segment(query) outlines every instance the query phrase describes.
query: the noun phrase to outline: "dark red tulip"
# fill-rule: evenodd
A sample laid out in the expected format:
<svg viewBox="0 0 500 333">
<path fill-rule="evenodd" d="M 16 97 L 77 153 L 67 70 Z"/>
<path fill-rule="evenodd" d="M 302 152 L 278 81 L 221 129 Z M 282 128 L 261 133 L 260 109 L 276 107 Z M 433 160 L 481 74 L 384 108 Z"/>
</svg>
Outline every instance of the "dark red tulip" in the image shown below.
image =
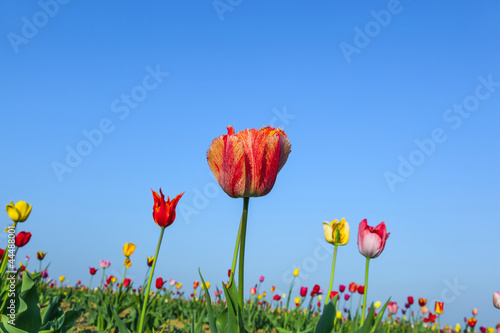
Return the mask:
<svg viewBox="0 0 500 333">
<path fill-rule="evenodd" d="M 358 286 L 357 291 L 359 294 L 364 294 L 365 288 L 365 286 L 360 286 L 362 285 Z"/>
<path fill-rule="evenodd" d="M 350 296 L 349 294 L 344 294 L 344 297 L 345 301 L 349 300 Z"/>
<path fill-rule="evenodd" d="M 316 284 L 315 286 L 314 284 L 313 290 L 312 290 L 310 295 L 313 297 L 319 294 L 320 290 L 320 286 Z"/>
<path fill-rule="evenodd" d="M 415 304 L 414 303 L 414 299 L 411 295 L 410 297 L 409 295 L 408 300 L 409 305 Z"/>
<path fill-rule="evenodd" d="M 345 291 L 346 287 L 345 285 L 340 284 L 339 287 L 339 292 L 342 293 Z"/>
<path fill-rule="evenodd" d="M 300 296 L 302 297 L 306 297 L 308 289 L 307 287 L 301 287 L 300 292 Z"/>
<path fill-rule="evenodd" d="M 15 238 L 15 246 L 20 247 L 22 247 L 26 245 L 29 241 L 31 237 L 31 233 L 29 232 L 22 231 L 18 233 Z"/>
<path fill-rule="evenodd" d="M 89 266 L 90 273 L 91 275 L 95 275 L 98 269 L 90 267 Z"/>
<path fill-rule="evenodd" d="M 162 281 L 164 280 L 160 277 L 156 279 L 156 284 L 155 284 L 157 289 L 161 289 L 163 286 L 167 281 Z"/>
</svg>

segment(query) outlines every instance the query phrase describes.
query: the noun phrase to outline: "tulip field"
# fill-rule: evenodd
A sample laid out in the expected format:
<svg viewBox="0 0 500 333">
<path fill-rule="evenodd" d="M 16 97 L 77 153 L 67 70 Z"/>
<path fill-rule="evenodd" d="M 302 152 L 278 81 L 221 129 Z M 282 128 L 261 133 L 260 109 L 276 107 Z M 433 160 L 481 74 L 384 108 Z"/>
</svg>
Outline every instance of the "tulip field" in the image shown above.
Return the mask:
<svg viewBox="0 0 500 333">
<path fill-rule="evenodd" d="M 446 302 L 427 302 L 434 295 L 409 295 L 404 299 L 391 299 L 368 303 L 367 299 L 370 292 L 369 269 L 391 241 L 390 226 L 382 222 L 375 226 L 369 225 L 367 218 L 357 223 L 357 230 L 351 232 L 351 226 L 344 217 L 323 223 L 324 238 L 334 248 L 328 285 L 299 285 L 295 280 L 302 273 L 296 268 L 287 293 L 278 293 L 273 285 L 267 291 L 263 284 L 266 279 L 263 275 L 256 281 L 244 281 L 245 263 L 245 243 L 253 240 L 246 237 L 247 221 L 253 219 L 248 213 L 249 198 L 265 196 L 271 191 L 291 152 L 291 145 L 285 132 L 278 128 L 267 127 L 236 132 L 230 125 L 226 134 L 214 139 L 207 152 L 208 165 L 222 189 L 230 197 L 243 199 L 243 209 L 235 244 L 232 262 L 228 262 L 227 279 L 218 283 L 205 281 L 202 270 L 197 271 L 199 278 L 195 281 L 181 281 L 167 280 L 155 275 L 156 264 L 163 259 L 160 252 L 164 234 L 176 219 L 176 207 L 184 193 L 165 197 L 162 189 L 152 192 L 152 222 L 160 228 L 155 256 L 144 258 L 147 275 L 139 280 L 127 277 L 127 270 L 132 264 L 132 257 L 138 245 L 126 242 L 123 247 L 124 263 L 112 263 L 104 258 L 74 285 L 67 284 L 64 276 L 54 277 L 45 259 L 48 253 L 30 248 L 29 216 L 33 207 L 24 201 L 12 202 L 6 205 L 6 211 L 12 225 L 6 228 L 7 243 L 0 251 L 1 324 L 0 331 L 12 333 L 41 332 L 204 332 L 221 333 L 252 332 L 385 333 L 420 332 L 465 332 L 500 333 L 500 323 L 495 327 L 484 326 L 477 318 L 478 309 L 464 309 L 464 318 L 458 318 L 452 323 L 442 322 L 440 317 L 446 310 Z M 335 279 L 336 257 L 342 255 L 342 246 L 353 241 L 353 233 L 359 252 L 366 260 L 364 281 L 338 283 Z M 119 266 L 124 272 L 119 277 L 108 273 L 110 265 Z M 33 251 L 31 255 L 19 260 L 17 253 L 20 247 Z M 494 292 L 492 306 L 500 309 L 500 292 Z M 266 285 L 272 285 L 272 281 L 266 281 Z"/>
</svg>

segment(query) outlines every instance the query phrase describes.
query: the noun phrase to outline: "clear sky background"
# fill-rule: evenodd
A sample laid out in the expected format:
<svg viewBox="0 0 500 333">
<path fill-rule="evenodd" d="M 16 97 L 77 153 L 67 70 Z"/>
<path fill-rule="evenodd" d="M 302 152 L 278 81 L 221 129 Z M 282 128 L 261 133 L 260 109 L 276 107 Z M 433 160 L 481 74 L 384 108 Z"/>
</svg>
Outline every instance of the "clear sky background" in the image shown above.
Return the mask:
<svg viewBox="0 0 500 333">
<path fill-rule="evenodd" d="M 33 233 L 30 243 L 18 252 L 17 263 L 30 254 L 30 268 L 37 269 L 36 251 L 46 251 L 50 277 L 66 276 L 70 284 L 89 281 L 89 267 L 97 267 L 100 258 L 113 261 L 108 273 L 121 277 L 123 270 L 122 244 L 132 242 L 138 246 L 127 274 L 141 285 L 146 269 L 146 256 L 153 255 L 161 228 L 153 222 L 151 189 L 173 196 L 185 191 L 178 207 L 177 220 L 165 233 L 155 276 L 181 281 L 188 294 L 200 268 L 207 282 L 227 281 L 243 200 L 230 198 L 217 186 L 206 161 L 206 152 L 213 139 L 225 133 L 227 124 L 238 130 L 273 125 L 285 129 L 293 149 L 269 196 L 250 199 L 246 260 L 246 293 L 264 274 L 266 291 L 274 284 L 280 292 L 287 292 L 293 268 L 302 270 L 295 287 L 319 285 L 327 290 L 333 249 L 324 239 L 321 222 L 345 217 L 352 229 L 350 243 L 339 249 L 334 284 L 363 283 L 365 258 L 359 254 L 356 243 L 358 224 L 365 217 L 373 227 L 384 220 L 391 235 L 381 256 L 371 261 L 368 301 L 392 299 L 402 306 L 408 296 L 428 298 L 432 311 L 435 300 L 445 301 L 441 323 L 460 324 L 478 307 L 478 326 L 493 326 L 500 321 L 500 311 L 492 306 L 492 293 L 500 290 L 500 261 L 498 253 L 500 181 L 499 173 L 500 65 L 498 2 L 409 1 L 341 1 L 285 2 L 221 0 L 216 8 L 211 1 L 134 2 L 64 1 L 19 2 L 11 0 L 0 3 L 0 148 L 3 158 L 0 167 L 0 203 L 23 200 L 33 205 L 32 215 L 18 230 Z M 2 229 L 11 223 L 4 213 Z M 0 238 L 0 247 L 5 247 L 6 235 Z"/>
</svg>

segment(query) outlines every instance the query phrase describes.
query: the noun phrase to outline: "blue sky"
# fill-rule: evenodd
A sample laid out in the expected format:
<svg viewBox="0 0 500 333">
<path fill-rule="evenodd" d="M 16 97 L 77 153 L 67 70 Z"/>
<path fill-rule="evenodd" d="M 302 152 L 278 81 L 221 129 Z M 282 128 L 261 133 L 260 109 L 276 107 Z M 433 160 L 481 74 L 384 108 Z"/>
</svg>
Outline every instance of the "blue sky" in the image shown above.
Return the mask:
<svg viewBox="0 0 500 333">
<path fill-rule="evenodd" d="M 500 264 L 497 254 L 500 188 L 499 166 L 500 76 L 497 15 L 500 4 L 492 2 L 361 1 L 273 3 L 262 1 L 233 1 L 205 2 L 167 2 L 140 3 L 55 1 L 19 2 L 10 0 L 0 4 L 1 149 L 5 158 L 0 168 L 1 202 L 25 200 L 34 206 L 31 217 L 17 229 L 32 232 L 32 241 L 18 252 L 18 262 L 38 251 L 47 251 L 51 277 L 66 275 L 70 283 L 89 280 L 88 266 L 97 267 L 99 259 L 111 260 L 110 274 L 122 276 L 122 245 L 129 241 L 138 245 L 127 274 L 141 283 L 146 270 L 145 259 L 153 254 L 160 230 L 152 220 L 152 188 L 171 196 L 186 191 L 179 204 L 177 221 L 166 230 L 156 275 L 183 282 L 188 292 L 200 266 L 206 280 L 216 283 L 227 279 L 243 201 L 230 198 L 218 187 L 206 163 L 206 151 L 214 138 L 225 133 L 227 124 L 238 130 L 273 125 L 285 129 L 293 150 L 270 195 L 250 200 L 246 258 L 246 290 L 265 275 L 264 287 L 288 291 L 290 272 L 298 266 L 301 270 L 296 287 L 318 284 L 327 290 L 331 264 L 322 230 L 322 221 L 345 217 L 352 229 L 351 241 L 339 250 L 334 284 L 364 281 L 364 258 L 358 252 L 356 242 L 357 224 L 366 217 L 370 226 L 385 221 L 391 234 L 384 253 L 370 264 L 369 300 L 385 300 L 390 297 L 402 305 L 408 295 L 446 301 L 441 323 L 457 324 L 475 307 L 479 309 L 478 326 L 495 326 L 499 311 L 492 306 L 492 293 L 499 290 Z M 10 224 L 6 213 L 2 224 Z M 39 266 L 33 257 L 29 265 Z"/>
</svg>

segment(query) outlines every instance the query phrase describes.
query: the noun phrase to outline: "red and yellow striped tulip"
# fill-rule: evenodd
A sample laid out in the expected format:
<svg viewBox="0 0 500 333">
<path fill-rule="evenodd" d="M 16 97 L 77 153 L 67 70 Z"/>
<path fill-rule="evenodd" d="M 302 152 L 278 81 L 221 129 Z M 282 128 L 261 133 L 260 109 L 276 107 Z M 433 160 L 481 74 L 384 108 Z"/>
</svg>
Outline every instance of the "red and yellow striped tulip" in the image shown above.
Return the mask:
<svg viewBox="0 0 500 333">
<path fill-rule="evenodd" d="M 259 130 L 255 129 L 248 129 L 235 133 L 233 126 L 227 126 L 228 134 L 220 136 L 213 141 L 207 152 L 207 160 L 210 168 L 219 184 L 226 193 L 232 198 L 251 197 L 257 197 L 267 195 L 273 187 L 278 173 L 286 162 L 291 149 L 290 143 L 284 131 L 267 126 Z"/>
</svg>

